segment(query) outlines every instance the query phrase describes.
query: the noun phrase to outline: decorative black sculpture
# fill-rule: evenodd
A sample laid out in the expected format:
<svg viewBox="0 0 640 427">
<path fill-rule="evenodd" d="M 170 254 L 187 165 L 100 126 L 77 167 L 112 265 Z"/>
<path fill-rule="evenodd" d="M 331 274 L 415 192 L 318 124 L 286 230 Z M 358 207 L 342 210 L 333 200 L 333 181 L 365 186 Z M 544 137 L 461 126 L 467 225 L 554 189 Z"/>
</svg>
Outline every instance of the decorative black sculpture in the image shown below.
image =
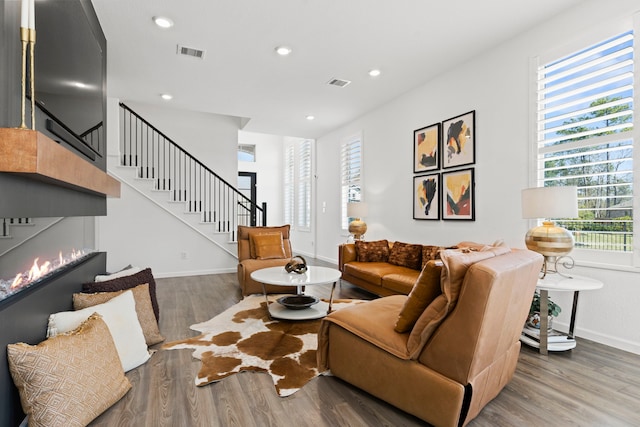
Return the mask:
<svg viewBox="0 0 640 427">
<path fill-rule="evenodd" d="M 285 270 L 289 273 L 293 273 L 302 274 L 307 271 L 307 265 L 306 261 L 303 257 L 298 255 L 293 257 L 285 266 Z"/>
</svg>

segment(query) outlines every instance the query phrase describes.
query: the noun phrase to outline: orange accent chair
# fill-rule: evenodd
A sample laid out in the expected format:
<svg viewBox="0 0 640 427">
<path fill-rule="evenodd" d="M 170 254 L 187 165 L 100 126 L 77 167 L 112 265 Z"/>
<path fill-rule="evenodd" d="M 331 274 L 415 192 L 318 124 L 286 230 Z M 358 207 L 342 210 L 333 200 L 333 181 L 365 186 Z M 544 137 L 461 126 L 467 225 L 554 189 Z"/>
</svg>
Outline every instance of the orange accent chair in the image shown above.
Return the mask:
<svg viewBox="0 0 640 427">
<path fill-rule="evenodd" d="M 290 224 L 281 226 L 261 226 L 257 227 L 243 226 L 238 226 L 238 261 L 237 272 L 239 284 L 243 295 L 263 293 L 263 285 L 251 278 L 251 273 L 259 269 L 280 266 L 284 267 L 292 258 L 292 250 L 290 240 Z M 265 285 L 266 293 L 296 293 L 296 287 Z"/>
</svg>

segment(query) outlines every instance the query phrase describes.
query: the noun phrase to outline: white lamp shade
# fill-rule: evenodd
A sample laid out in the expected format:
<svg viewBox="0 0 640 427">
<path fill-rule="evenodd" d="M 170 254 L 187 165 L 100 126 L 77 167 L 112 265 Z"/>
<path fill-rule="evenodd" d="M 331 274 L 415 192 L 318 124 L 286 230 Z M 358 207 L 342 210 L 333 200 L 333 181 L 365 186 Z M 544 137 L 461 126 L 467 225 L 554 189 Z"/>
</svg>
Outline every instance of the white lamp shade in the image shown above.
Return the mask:
<svg viewBox="0 0 640 427">
<path fill-rule="evenodd" d="M 347 216 L 351 218 L 360 218 L 368 216 L 368 207 L 366 203 L 362 202 L 351 202 L 347 204 Z"/>
<path fill-rule="evenodd" d="M 523 218 L 578 218 L 577 186 L 556 186 L 554 187 L 544 187 L 530 188 L 522 190 L 522 214 Z"/>
</svg>

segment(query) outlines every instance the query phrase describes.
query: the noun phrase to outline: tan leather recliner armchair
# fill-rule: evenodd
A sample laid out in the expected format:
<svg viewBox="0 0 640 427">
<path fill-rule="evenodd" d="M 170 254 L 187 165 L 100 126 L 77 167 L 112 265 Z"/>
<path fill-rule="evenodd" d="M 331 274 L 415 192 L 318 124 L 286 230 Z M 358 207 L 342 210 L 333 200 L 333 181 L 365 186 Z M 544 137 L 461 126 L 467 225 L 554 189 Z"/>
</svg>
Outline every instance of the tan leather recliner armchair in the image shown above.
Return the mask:
<svg viewBox="0 0 640 427">
<path fill-rule="evenodd" d="M 320 372 L 327 371 L 383 400 L 436 426 L 464 426 L 477 415 L 487 403 L 497 396 L 514 374 L 520 350 L 520 334 L 527 315 L 542 263 L 542 257 L 537 253 L 525 250 L 510 251 L 473 263 L 445 257 L 440 278 L 443 293 L 429 305 L 409 332 L 399 333 L 394 330 L 399 315 L 409 297 L 402 295 L 389 296 L 337 311 L 323 319 L 318 338 L 318 361 Z M 452 295 L 459 292 L 456 304 L 435 327 L 423 321 L 439 309 L 448 309 L 447 294 Z M 461 283 L 456 291 L 447 288 L 447 283 L 457 280 L 456 275 Z M 438 275 L 434 279 L 437 287 Z"/>
<path fill-rule="evenodd" d="M 263 288 L 261 283 L 254 281 L 251 277 L 251 273 L 256 270 L 269 267 L 280 266 L 284 267 L 291 259 L 292 255 L 292 250 L 290 240 L 290 225 L 284 225 L 282 226 L 267 226 L 261 227 L 239 226 L 237 234 L 238 238 L 237 249 L 238 247 L 238 259 L 237 274 L 240 287 L 243 295 L 263 293 Z M 252 235 L 265 234 L 272 234 L 275 233 L 281 233 L 282 237 L 282 245 L 284 253 L 283 257 L 279 258 L 257 259 L 255 249 L 251 237 Z M 287 287 L 281 286 L 265 285 L 267 293 L 296 293 L 296 287 Z"/>
</svg>

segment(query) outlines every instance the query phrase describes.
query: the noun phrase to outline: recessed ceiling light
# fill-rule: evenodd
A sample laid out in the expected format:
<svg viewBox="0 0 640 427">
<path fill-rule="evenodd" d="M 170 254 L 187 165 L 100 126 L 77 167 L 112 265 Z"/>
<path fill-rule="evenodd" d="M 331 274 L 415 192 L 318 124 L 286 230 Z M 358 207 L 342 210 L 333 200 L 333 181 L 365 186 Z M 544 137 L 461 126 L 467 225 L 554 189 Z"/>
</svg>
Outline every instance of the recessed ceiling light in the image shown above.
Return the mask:
<svg viewBox="0 0 640 427">
<path fill-rule="evenodd" d="M 168 94 L 165 93 L 160 95 L 163 100 L 167 100 L 167 101 L 172 99 L 173 98 L 172 95 Z"/>
<path fill-rule="evenodd" d="M 275 48 L 275 50 L 277 54 L 281 56 L 285 56 L 289 55 L 292 51 L 292 49 L 286 46 L 280 46 Z"/>
<path fill-rule="evenodd" d="M 368 74 L 372 77 L 376 77 L 380 75 L 381 73 L 382 72 L 378 69 L 373 69 L 368 72 Z"/>
<path fill-rule="evenodd" d="M 86 83 L 78 82 L 73 82 L 73 86 L 77 87 L 78 88 L 83 89 L 88 88 L 88 85 L 84 84 Z"/>
<path fill-rule="evenodd" d="M 307 115 L 306 118 L 307 120 L 311 121 L 315 119 L 316 118 L 312 115 Z"/>
<path fill-rule="evenodd" d="M 172 20 L 166 17 L 160 16 L 155 16 L 152 18 L 155 24 L 161 28 L 165 28 L 164 29 L 172 27 L 174 24 Z"/>
</svg>

